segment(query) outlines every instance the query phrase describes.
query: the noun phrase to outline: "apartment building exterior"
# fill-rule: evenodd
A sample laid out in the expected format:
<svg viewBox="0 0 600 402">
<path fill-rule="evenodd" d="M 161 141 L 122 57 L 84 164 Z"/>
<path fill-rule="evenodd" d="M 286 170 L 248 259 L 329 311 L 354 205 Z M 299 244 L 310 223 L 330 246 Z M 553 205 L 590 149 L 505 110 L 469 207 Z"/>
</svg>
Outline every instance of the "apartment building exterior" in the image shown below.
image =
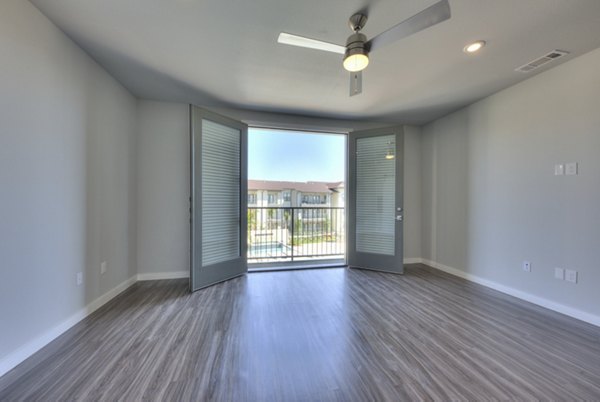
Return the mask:
<svg viewBox="0 0 600 402">
<path fill-rule="evenodd" d="M 281 246 L 287 247 L 291 245 L 291 236 L 294 236 L 296 243 L 303 242 L 324 242 L 329 239 L 328 247 L 333 249 L 332 244 L 343 242 L 343 234 L 345 230 L 345 189 L 344 182 L 297 182 L 248 180 L 248 224 L 249 258 L 267 255 L 272 256 L 279 252 L 273 248 Z M 294 249 L 296 254 L 307 254 L 306 246 L 296 245 Z M 336 245 L 336 249 L 342 250 L 342 246 Z"/>
<path fill-rule="evenodd" d="M 248 180 L 248 207 L 270 207 L 274 208 L 281 207 L 333 207 L 331 208 L 345 207 L 345 189 L 344 182 L 300 182 L 278 181 Z"/>
</svg>

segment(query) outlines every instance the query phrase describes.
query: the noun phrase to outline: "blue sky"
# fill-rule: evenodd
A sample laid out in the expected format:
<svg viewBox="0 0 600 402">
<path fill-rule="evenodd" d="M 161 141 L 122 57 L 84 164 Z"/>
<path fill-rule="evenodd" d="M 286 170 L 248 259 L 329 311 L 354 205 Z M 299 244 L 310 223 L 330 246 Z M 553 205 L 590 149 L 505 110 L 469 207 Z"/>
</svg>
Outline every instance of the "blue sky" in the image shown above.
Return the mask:
<svg viewBox="0 0 600 402">
<path fill-rule="evenodd" d="M 332 182 L 344 180 L 346 145 L 346 136 L 333 134 L 317 134 L 301 132 L 259 129 L 250 128 L 248 138 L 248 179 L 260 180 L 297 181 L 328 181 Z"/>
</svg>

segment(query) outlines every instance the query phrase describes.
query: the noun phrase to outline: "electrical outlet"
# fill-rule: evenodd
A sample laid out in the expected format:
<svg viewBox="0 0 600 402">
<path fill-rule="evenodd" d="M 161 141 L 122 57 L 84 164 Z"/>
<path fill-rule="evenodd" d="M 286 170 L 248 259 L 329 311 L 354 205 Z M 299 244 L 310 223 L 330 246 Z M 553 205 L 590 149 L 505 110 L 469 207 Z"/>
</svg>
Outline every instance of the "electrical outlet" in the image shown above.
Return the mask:
<svg viewBox="0 0 600 402">
<path fill-rule="evenodd" d="M 566 269 L 565 272 L 565 280 L 569 282 L 576 283 L 577 283 L 577 279 L 578 275 L 577 276 L 577 271 L 568 269 Z"/>
<path fill-rule="evenodd" d="M 566 175 L 577 175 L 578 173 L 578 166 L 577 162 L 566 163 Z"/>
<path fill-rule="evenodd" d="M 100 273 L 101 275 L 106 273 L 107 269 L 107 262 L 105 261 L 100 264 Z"/>
<path fill-rule="evenodd" d="M 82 272 L 78 272 L 76 275 L 76 280 L 77 286 L 81 286 L 83 283 L 83 274 Z"/>
<path fill-rule="evenodd" d="M 524 261 L 522 265 L 522 269 L 526 272 L 531 272 L 531 263 L 528 261 Z"/>
<path fill-rule="evenodd" d="M 555 267 L 554 274 L 555 279 L 564 280 L 565 278 L 565 271 L 564 269 L 559 267 Z"/>
</svg>

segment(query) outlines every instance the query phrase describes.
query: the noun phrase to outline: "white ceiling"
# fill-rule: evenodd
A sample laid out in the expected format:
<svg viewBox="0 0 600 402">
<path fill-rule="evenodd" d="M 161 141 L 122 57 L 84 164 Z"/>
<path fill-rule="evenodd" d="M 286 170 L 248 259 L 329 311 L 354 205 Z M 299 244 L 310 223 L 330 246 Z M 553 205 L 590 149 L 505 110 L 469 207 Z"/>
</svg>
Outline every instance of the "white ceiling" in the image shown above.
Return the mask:
<svg viewBox="0 0 600 402">
<path fill-rule="evenodd" d="M 371 55 L 371 65 L 364 71 L 363 94 L 353 97 L 348 96 L 349 74 L 342 68 L 340 55 L 276 44 L 277 36 L 282 31 L 332 42 L 343 45 L 350 32 L 346 20 L 357 10 L 368 8 L 369 20 L 363 32 L 370 38 L 436 2 L 431 0 L 73 0 L 30 0 L 47 16 L 130 90 L 141 98 L 194 103 L 207 106 L 240 108 L 334 118 L 363 119 L 423 124 L 531 76 L 515 72 L 514 69 L 554 49 L 570 51 L 570 55 L 535 72 L 540 72 L 600 46 L 600 0 L 450 0 L 452 19 L 378 50 Z M 476 39 L 486 40 L 489 45 L 479 54 L 470 57 L 461 51 L 464 45 Z"/>
</svg>

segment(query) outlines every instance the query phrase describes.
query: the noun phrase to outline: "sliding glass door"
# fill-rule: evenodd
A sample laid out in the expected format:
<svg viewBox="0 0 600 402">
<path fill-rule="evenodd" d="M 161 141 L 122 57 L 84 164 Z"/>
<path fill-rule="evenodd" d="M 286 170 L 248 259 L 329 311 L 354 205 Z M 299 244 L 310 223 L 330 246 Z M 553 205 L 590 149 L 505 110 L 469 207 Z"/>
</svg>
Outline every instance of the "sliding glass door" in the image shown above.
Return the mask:
<svg viewBox="0 0 600 402">
<path fill-rule="evenodd" d="M 238 276 L 246 272 L 247 224 L 246 210 L 247 176 L 246 158 L 247 150 L 247 125 L 191 105 L 190 109 L 191 123 L 191 250 L 190 286 L 192 291 Z"/>
</svg>

